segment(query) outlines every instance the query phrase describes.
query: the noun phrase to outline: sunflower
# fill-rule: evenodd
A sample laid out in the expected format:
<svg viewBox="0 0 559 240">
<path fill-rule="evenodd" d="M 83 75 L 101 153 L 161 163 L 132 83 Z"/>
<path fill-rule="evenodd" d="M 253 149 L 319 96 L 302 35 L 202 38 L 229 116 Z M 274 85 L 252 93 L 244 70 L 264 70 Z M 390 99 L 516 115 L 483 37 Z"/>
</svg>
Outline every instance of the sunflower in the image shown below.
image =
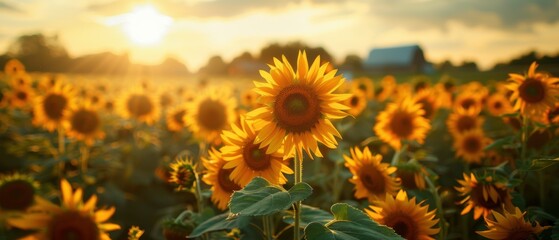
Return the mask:
<svg viewBox="0 0 559 240">
<path fill-rule="evenodd" d="M 304 149 L 312 159 L 311 151 L 315 156 L 323 157 L 318 146 L 319 142 L 330 148 L 335 148 L 337 144 L 336 137 L 342 138 L 329 119 L 341 119 L 348 115 L 345 111 L 350 108 L 342 104 L 351 95 L 333 93 L 345 80 L 341 75 L 335 76 L 336 70 L 326 72 L 327 64 L 320 65 L 320 55 L 316 58 L 309 68 L 306 52 L 299 52 L 297 60 L 297 71 L 295 72 L 286 58 L 282 56 L 283 62 L 275 58 L 270 72 L 260 71 L 261 76 L 265 79 L 265 83 L 255 81 L 255 91 L 261 95 L 261 102 L 266 105 L 248 113 L 249 119 L 254 120 L 256 129 L 260 129 L 255 143 L 260 143 L 261 147 L 268 146 L 267 153 L 276 152 L 283 144 L 286 152 L 284 158 L 289 158 L 296 153 L 298 158 L 302 160 Z"/>
<path fill-rule="evenodd" d="M 547 113 L 547 119 L 546 123 L 549 124 L 549 123 L 554 124 L 559 124 L 559 102 L 557 103 L 556 103 L 554 107 L 550 109 Z"/>
<path fill-rule="evenodd" d="M 426 188 L 425 176 L 429 174 L 422 165 L 416 161 L 410 161 L 403 163 L 401 162 L 396 165 L 397 171 L 395 172 L 397 177 L 401 180 L 402 187 L 406 189 L 417 189 L 422 190 Z"/>
<path fill-rule="evenodd" d="M 21 229 L 37 231 L 24 239 L 51 240 L 78 239 L 85 240 L 110 240 L 109 236 L 106 232 L 120 229 L 120 225 L 109 223 L 104 223 L 114 214 L 115 207 L 95 211 L 95 206 L 98 198 L 94 195 L 84 203 L 82 200 L 83 190 L 80 188 L 73 192 L 70 183 L 64 179 L 61 181 L 62 201 L 61 207 L 39 197 L 36 198 L 37 203 L 30 212 L 20 217 L 8 219 L 8 224 Z"/>
<path fill-rule="evenodd" d="M 482 108 L 483 104 L 482 103 L 482 95 L 480 95 L 472 91 L 463 91 L 463 92 L 456 96 L 456 98 L 454 102 L 454 107 L 455 109 L 460 108 L 466 109 L 467 110 L 471 108 L 477 110 L 475 111 L 480 112 Z"/>
<path fill-rule="evenodd" d="M 12 108 L 26 108 L 32 101 L 34 99 L 35 93 L 32 88 L 28 87 L 17 87 L 10 90 L 12 91 L 7 92 L 5 97 L 6 97 Z"/>
<path fill-rule="evenodd" d="M 0 215 L 4 214 L 7 212 L 23 212 L 33 205 L 37 190 L 39 189 L 39 184 L 30 176 L 25 174 L 13 173 L 14 174 L 0 176 Z"/>
<path fill-rule="evenodd" d="M 536 72 L 537 64 L 533 61 L 526 76 L 524 76 L 517 74 L 509 74 L 509 85 L 506 87 L 513 92 L 510 99 L 514 104 L 514 110 L 516 111 L 520 110 L 522 115 L 533 120 L 539 120 L 545 117 L 545 113 L 559 101 L 557 97 L 559 94 L 559 78 L 555 78 L 551 77 L 546 74 Z"/>
<path fill-rule="evenodd" d="M 456 135 L 454 140 L 454 144 L 453 146 L 456 151 L 456 157 L 462 157 L 467 163 L 481 163 L 481 159 L 485 156 L 484 148 L 491 143 L 491 139 L 484 136 L 483 130 L 479 129 L 475 129 L 464 132 L 460 135 Z"/>
<path fill-rule="evenodd" d="M 376 124 L 373 129 L 379 138 L 396 149 L 401 149 L 401 140 L 415 140 L 420 143 L 422 143 L 431 127 L 429 121 L 422 116 L 426 113 L 425 112 L 418 103 L 414 102 L 412 98 L 406 98 L 396 103 L 391 103 L 378 115 Z"/>
<path fill-rule="evenodd" d="M 74 95 L 71 86 L 67 85 L 56 85 L 49 89 L 45 95 L 40 96 L 35 99 L 33 123 L 38 126 L 41 126 L 49 131 L 52 131 L 63 125 L 63 122 L 67 120 L 70 114 L 70 109 L 74 108 Z"/>
<path fill-rule="evenodd" d="M 422 207 L 423 202 L 417 203 L 415 198 L 408 199 L 406 192 L 402 190 L 400 190 L 395 197 L 387 194 L 384 201 L 376 201 L 364 211 L 375 221 L 392 228 L 398 234 L 408 240 L 435 240 L 431 236 L 438 233 L 440 229 L 434 226 L 438 224 L 439 220 L 435 218 L 435 210 L 429 211 L 429 205 L 423 205 Z"/>
<path fill-rule="evenodd" d="M 165 91 L 159 95 L 159 100 L 160 106 L 164 109 L 169 107 L 173 105 L 174 101 L 174 97 L 172 96 L 170 92 L 166 91 Z"/>
<path fill-rule="evenodd" d="M 32 87 L 32 79 L 30 75 L 24 72 L 11 76 L 10 81 L 11 86 L 15 88 L 20 87 Z"/>
<path fill-rule="evenodd" d="M 479 116 L 479 112 L 476 108 L 465 109 L 460 107 L 456 108 L 454 112 L 450 114 L 446 122 L 448 130 L 452 136 L 462 135 L 464 132 L 477 129 L 481 129 L 484 121 L 483 117 Z"/>
<path fill-rule="evenodd" d="M 60 84 L 64 84 L 64 82 L 66 82 L 61 75 L 49 74 L 42 76 L 39 81 L 39 88 L 45 91 L 47 91 L 55 86 Z"/>
<path fill-rule="evenodd" d="M 459 195 L 464 197 L 460 202 L 460 204 L 466 204 L 460 215 L 464 215 L 468 213 L 473 209 L 474 211 L 474 219 L 478 219 L 482 216 L 487 217 L 492 210 L 501 209 L 503 208 L 508 209 L 512 206 L 510 192 L 506 187 L 504 183 L 500 181 L 495 181 L 492 176 L 483 177 L 478 180 L 472 172 L 469 177 L 465 172 L 463 175 L 464 180 L 458 180 L 460 186 L 455 188 L 459 193 Z"/>
<path fill-rule="evenodd" d="M 486 107 L 489 113 L 494 116 L 499 116 L 505 114 L 512 113 L 513 111 L 512 105 L 505 95 L 499 93 L 495 93 L 488 97 L 486 104 Z"/>
<path fill-rule="evenodd" d="M 128 231 L 128 235 L 127 239 L 130 240 L 139 240 L 142 235 L 143 235 L 144 231 L 137 226 L 131 226 Z"/>
<path fill-rule="evenodd" d="M 241 96 L 241 101 L 242 105 L 243 105 L 249 108 L 249 109 L 253 109 L 257 107 L 259 103 L 258 100 L 259 94 L 251 90 L 247 90 L 242 93 Z"/>
<path fill-rule="evenodd" d="M 67 125 L 68 130 L 67 134 L 70 138 L 74 138 L 78 140 L 84 141 L 88 145 L 92 145 L 95 139 L 102 139 L 105 135 L 101 128 L 101 119 L 96 109 L 92 107 L 90 103 L 85 102 L 82 106 L 78 107 L 72 111 L 69 117 Z"/>
<path fill-rule="evenodd" d="M 171 167 L 170 176 L 168 182 L 176 185 L 175 191 L 188 190 L 192 188 L 196 179 L 195 170 L 197 166 L 193 165 L 191 159 L 183 159 L 179 158 L 169 165 L 170 169 Z"/>
<path fill-rule="evenodd" d="M 359 199 L 366 198 L 371 201 L 384 198 L 386 194 L 395 195 L 400 186 L 399 180 L 389 176 L 397 170 L 395 167 L 391 167 L 388 163 L 381 163 L 383 157 L 379 154 L 373 155 L 367 146 L 362 151 L 357 147 L 355 147 L 350 149 L 351 156 L 344 155 L 345 165 L 349 169 L 353 176 L 349 181 L 355 185 L 355 197 Z"/>
<path fill-rule="evenodd" d="M 184 117 L 185 117 L 186 113 L 186 109 L 187 108 L 182 105 L 174 108 L 167 112 L 166 117 L 166 119 L 167 129 L 172 132 L 178 132 L 182 130 L 186 125 Z"/>
<path fill-rule="evenodd" d="M 419 104 L 424 111 L 424 115 L 423 116 L 428 119 L 432 119 L 439 107 L 435 93 L 431 88 L 422 88 L 424 89 L 418 91 L 414 96 L 414 101 Z"/>
<path fill-rule="evenodd" d="M 355 91 L 355 90 L 351 92 L 351 97 L 347 99 L 344 103 L 345 105 L 351 107 L 348 111 L 348 113 L 354 117 L 356 117 L 360 115 L 367 106 L 367 99 L 362 91 Z"/>
<path fill-rule="evenodd" d="M 213 148 L 209 152 L 209 159 L 203 159 L 203 164 L 207 170 L 207 172 L 203 177 L 203 181 L 207 184 L 212 186 L 211 189 L 212 193 L 211 198 L 212 202 L 217 205 L 218 209 L 225 210 L 233 192 L 241 189 L 241 187 L 229 178 L 233 170 L 234 169 L 224 169 L 223 166 L 227 163 L 222 157 L 220 152 Z"/>
<path fill-rule="evenodd" d="M 119 104 L 119 108 L 123 116 L 127 118 L 135 119 L 141 122 L 143 122 L 149 125 L 153 124 L 159 117 L 159 106 L 149 93 L 148 95 L 145 91 L 139 90 L 133 90 L 120 99 Z"/>
<path fill-rule="evenodd" d="M 525 211 L 524 213 L 516 206 L 514 210 L 510 212 L 505 210 L 503 215 L 496 211 L 491 211 L 491 215 L 490 215 L 484 219 L 487 224 L 488 230 L 482 231 L 477 231 L 478 234 L 489 239 L 498 240 L 515 240 L 534 239 L 538 239 L 538 235 L 544 230 L 551 227 L 549 226 L 541 227 L 537 221 L 535 225 L 524 219 Z"/>
<path fill-rule="evenodd" d="M 228 162 L 222 167 L 225 169 L 232 169 L 231 175 L 231 179 L 242 187 L 246 186 L 254 177 L 259 176 L 264 178 L 273 184 L 285 184 L 287 180 L 284 174 L 294 174 L 283 159 L 283 150 L 281 147 L 277 152 L 267 153 L 267 147 L 261 148 L 253 142 L 255 141 L 258 131 L 242 116 L 239 124 L 235 124 L 230 131 L 224 131 L 222 136 L 225 146 L 220 149 L 222 154 L 223 159 Z"/>
<path fill-rule="evenodd" d="M 375 95 L 377 100 L 381 102 L 386 100 L 391 97 L 394 93 L 396 89 L 397 85 L 396 80 L 393 75 L 386 75 L 381 81 L 381 82 L 380 86 L 375 89 Z"/>
<path fill-rule="evenodd" d="M 88 92 L 88 93 L 85 100 L 89 102 L 92 106 L 93 107 L 98 109 L 104 107 L 105 105 L 105 101 L 103 97 L 102 93 L 96 90 L 95 90 Z"/>
<path fill-rule="evenodd" d="M 220 135 L 223 130 L 229 128 L 236 118 L 235 109 L 237 105 L 235 98 L 231 97 L 228 90 L 209 89 L 202 94 L 198 95 L 193 101 L 187 104 L 187 108 L 184 120 L 189 129 L 198 137 L 210 143 L 221 143 Z"/>
<path fill-rule="evenodd" d="M 454 83 L 449 81 L 438 83 L 434 86 L 434 93 L 437 100 L 436 99 L 437 105 L 441 108 L 451 108 L 453 104 Z"/>
<path fill-rule="evenodd" d="M 366 77 L 360 77 L 362 78 L 357 78 L 352 80 L 351 83 L 351 88 L 352 92 L 360 91 L 364 95 L 367 100 L 370 100 L 374 98 L 375 91 L 373 81 L 370 79 Z"/>
<path fill-rule="evenodd" d="M 5 64 L 4 69 L 5 73 L 10 76 L 12 76 L 17 75 L 21 73 L 25 73 L 25 67 L 19 60 L 15 59 L 11 59 Z"/>
</svg>

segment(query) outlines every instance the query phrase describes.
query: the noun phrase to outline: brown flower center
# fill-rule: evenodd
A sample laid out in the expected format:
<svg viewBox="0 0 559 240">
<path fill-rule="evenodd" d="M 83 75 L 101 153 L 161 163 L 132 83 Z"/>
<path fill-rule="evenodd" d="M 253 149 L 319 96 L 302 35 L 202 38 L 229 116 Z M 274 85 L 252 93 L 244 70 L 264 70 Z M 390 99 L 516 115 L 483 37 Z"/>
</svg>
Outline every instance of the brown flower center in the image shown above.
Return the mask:
<svg viewBox="0 0 559 240">
<path fill-rule="evenodd" d="M 225 169 L 221 168 L 218 172 L 218 183 L 223 190 L 227 192 L 231 192 L 236 191 L 241 189 L 241 187 L 237 184 L 230 180 L 230 175 L 233 170 L 234 169 Z"/>
<path fill-rule="evenodd" d="M 66 97 L 60 94 L 50 94 L 45 97 L 43 104 L 43 109 L 48 118 L 55 120 L 58 120 L 62 118 L 63 114 L 63 110 L 66 108 L 68 101 Z"/>
<path fill-rule="evenodd" d="M 483 146 L 482 141 L 482 139 L 477 136 L 467 136 L 463 141 L 462 145 L 464 150 L 469 153 L 473 154 L 477 153 L 481 151 Z"/>
<path fill-rule="evenodd" d="M 497 101 L 493 103 L 493 108 L 496 110 L 501 110 L 503 107 L 503 103 L 501 101 Z"/>
<path fill-rule="evenodd" d="M 266 148 L 260 149 L 258 144 L 254 144 L 252 139 L 246 143 L 243 149 L 243 158 L 246 164 L 252 169 L 257 171 L 261 171 L 269 168 L 271 164 L 271 156 L 265 153 Z"/>
<path fill-rule="evenodd" d="M 140 94 L 134 94 L 129 97 L 127 102 L 126 105 L 128 112 L 134 117 L 141 117 L 149 114 L 153 111 L 154 107 L 152 102 L 151 101 L 147 96 Z"/>
<path fill-rule="evenodd" d="M 71 121 L 71 125 L 72 129 L 79 133 L 84 134 L 89 134 L 93 133 L 97 130 L 100 125 L 100 120 L 97 112 L 91 110 L 83 109 L 78 109 L 72 116 Z"/>
<path fill-rule="evenodd" d="M 401 111 L 396 111 L 390 120 L 389 127 L 392 133 L 396 135 L 400 138 L 406 138 L 410 136 L 413 132 L 413 121 L 412 117 L 409 113 Z"/>
<path fill-rule="evenodd" d="M 488 188 L 484 188 L 484 184 L 479 184 L 472 188 L 471 197 L 472 201 L 477 205 L 482 207 L 486 209 L 495 209 L 499 207 L 504 203 L 504 199 L 507 195 L 507 194 L 506 190 L 504 190 L 495 186 L 494 184 L 490 184 L 493 189 L 497 192 L 498 196 L 498 198 L 496 202 L 492 200 L 493 199 L 489 196 L 488 196 L 486 200 L 483 195 L 483 191 L 488 191 Z M 489 195 L 490 194 L 488 192 L 487 195 Z"/>
<path fill-rule="evenodd" d="M 415 176 L 416 172 L 414 171 L 408 170 L 404 170 L 399 168 L 397 171 L 397 175 L 401 180 L 401 182 L 402 186 L 406 189 L 418 189 L 418 187 L 415 180 L 416 179 Z"/>
<path fill-rule="evenodd" d="M 307 86 L 301 85 L 291 85 L 281 90 L 277 96 L 273 111 L 276 120 L 278 125 L 289 132 L 298 133 L 310 131 L 318 122 L 321 117 L 320 101 L 314 90 Z"/>
<path fill-rule="evenodd" d="M 519 87 L 519 95 L 521 99 L 528 103 L 538 103 L 542 101 L 545 97 L 545 88 L 544 83 L 540 81 L 535 79 L 527 78 Z"/>
<path fill-rule="evenodd" d="M 476 105 L 476 101 L 473 98 L 469 97 L 471 98 L 467 98 L 461 101 L 460 105 L 465 109 L 468 109 Z"/>
<path fill-rule="evenodd" d="M 359 83 L 358 85 L 358 89 L 362 91 L 364 93 L 366 93 L 368 89 L 367 85 L 364 83 Z"/>
<path fill-rule="evenodd" d="M 382 173 L 378 168 L 378 166 L 372 165 L 365 165 L 361 170 L 359 177 L 365 188 L 371 192 L 375 194 L 381 194 L 381 195 L 385 193 L 385 188 L 386 186 L 385 179 Z"/>
<path fill-rule="evenodd" d="M 15 181 L 10 181 L 0 186 L 0 208 L 7 210 L 15 210 L 22 211 L 26 209 L 32 205 L 34 197 L 35 192 L 33 186 L 29 182 L 22 180 L 13 180 Z"/>
<path fill-rule="evenodd" d="M 418 238 L 417 229 L 416 223 L 406 213 L 400 212 L 394 212 L 389 215 L 384 217 L 384 224 L 394 229 L 395 232 L 404 238 L 408 240 L 414 240 Z"/>
<path fill-rule="evenodd" d="M 462 133 L 468 130 L 474 129 L 476 126 L 476 119 L 474 116 L 464 115 L 460 115 L 457 121 L 456 126 L 459 133 Z"/>
<path fill-rule="evenodd" d="M 355 107 L 358 106 L 358 105 L 360 101 L 359 97 L 355 96 L 352 96 L 350 100 L 350 103 L 351 107 Z"/>
<path fill-rule="evenodd" d="M 184 116 L 186 112 L 184 109 L 182 109 L 174 113 L 172 117 L 175 122 L 181 125 L 184 125 Z"/>
<path fill-rule="evenodd" d="M 51 240 L 98 240 L 100 237 L 99 229 L 96 223 L 93 218 L 89 216 L 85 216 L 78 212 L 70 210 L 59 214 L 53 217 L 48 227 L 47 234 Z"/>
<path fill-rule="evenodd" d="M 23 91 L 17 91 L 16 94 L 16 98 L 22 101 L 26 101 L 28 97 L 28 96 L 27 92 Z"/>
<path fill-rule="evenodd" d="M 200 103 L 198 111 L 198 117 L 197 119 L 199 124 L 205 129 L 219 131 L 225 128 L 227 121 L 227 114 L 225 106 L 221 102 L 214 100 L 210 99 L 206 99 Z"/>
<path fill-rule="evenodd" d="M 176 183 L 179 185 L 188 189 L 192 187 L 195 180 L 194 170 L 193 169 L 191 165 L 187 164 L 179 166 L 179 167 L 176 172 Z"/>
</svg>

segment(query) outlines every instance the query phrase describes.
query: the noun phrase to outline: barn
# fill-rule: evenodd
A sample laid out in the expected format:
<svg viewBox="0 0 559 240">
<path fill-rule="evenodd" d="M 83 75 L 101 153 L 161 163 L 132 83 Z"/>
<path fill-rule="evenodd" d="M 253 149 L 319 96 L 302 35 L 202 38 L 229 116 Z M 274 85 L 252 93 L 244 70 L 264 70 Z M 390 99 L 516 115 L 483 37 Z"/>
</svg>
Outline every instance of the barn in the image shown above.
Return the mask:
<svg viewBox="0 0 559 240">
<path fill-rule="evenodd" d="M 374 73 L 390 74 L 395 73 L 411 73 L 415 74 L 420 73 L 432 73 L 434 70 L 433 65 L 426 60 L 423 51 L 419 45 L 405 45 L 403 46 L 399 46 L 383 48 L 375 48 L 370 51 L 368 57 L 364 62 L 364 69 L 369 72 Z"/>
</svg>

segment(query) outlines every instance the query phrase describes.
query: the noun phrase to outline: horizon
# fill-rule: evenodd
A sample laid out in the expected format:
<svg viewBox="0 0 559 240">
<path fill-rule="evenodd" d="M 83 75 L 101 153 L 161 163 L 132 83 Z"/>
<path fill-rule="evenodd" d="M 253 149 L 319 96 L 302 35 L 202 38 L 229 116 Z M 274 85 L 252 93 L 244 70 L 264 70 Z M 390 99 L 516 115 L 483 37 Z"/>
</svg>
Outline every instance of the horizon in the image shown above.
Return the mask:
<svg viewBox="0 0 559 240">
<path fill-rule="evenodd" d="M 559 50 L 555 40 L 559 38 L 559 2 L 550 0 L 533 2 L 499 0 L 490 2 L 477 1 L 401 0 L 393 2 L 384 0 L 366 1 L 291 1 L 279 4 L 273 1 L 236 1 L 232 3 L 220 0 L 208 1 L 147 1 L 143 0 L 107 1 L 79 1 L 54 0 L 48 4 L 35 0 L 0 2 L 0 20 L 6 24 L 0 30 L 0 49 L 7 49 L 18 36 L 37 32 L 49 35 L 57 35 L 71 57 L 107 52 L 121 55 L 128 52 L 131 62 L 151 65 L 160 63 L 169 56 L 180 61 L 191 71 L 196 71 L 206 64 L 210 56 L 220 56 L 227 62 L 244 52 L 257 56 L 261 48 L 273 43 L 285 43 L 299 41 L 313 47 L 324 47 L 338 64 L 350 53 L 365 59 L 371 49 L 418 43 L 424 51 L 427 60 L 434 63 L 450 60 L 454 65 L 466 61 L 474 61 L 483 70 L 533 50 L 543 55 L 556 54 Z M 507 7 L 501 7 L 504 2 Z"/>
</svg>

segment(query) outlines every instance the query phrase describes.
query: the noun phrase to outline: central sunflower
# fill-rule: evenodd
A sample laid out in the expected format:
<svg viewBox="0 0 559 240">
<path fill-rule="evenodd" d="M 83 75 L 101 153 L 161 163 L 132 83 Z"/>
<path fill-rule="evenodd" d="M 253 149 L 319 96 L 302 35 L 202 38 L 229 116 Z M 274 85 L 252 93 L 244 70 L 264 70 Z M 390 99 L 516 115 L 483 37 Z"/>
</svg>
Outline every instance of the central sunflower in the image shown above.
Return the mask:
<svg viewBox="0 0 559 240">
<path fill-rule="evenodd" d="M 227 162 L 224 167 L 226 169 L 232 169 L 231 176 L 232 180 L 242 186 L 246 186 L 254 177 L 259 176 L 263 177 L 273 184 L 285 184 L 287 180 L 284 174 L 294 174 L 283 159 L 283 151 L 281 148 L 277 151 L 269 154 L 266 153 L 267 147 L 261 148 L 256 144 L 254 144 L 254 140 L 257 136 L 257 132 L 251 124 L 241 117 L 240 126 L 235 125 L 232 131 L 224 131 L 221 138 L 224 140 L 225 146 L 221 148 L 222 156 Z"/>
<path fill-rule="evenodd" d="M 337 94 L 333 92 L 346 80 L 341 75 L 335 76 L 337 70 L 327 71 L 328 63 L 320 64 L 320 57 L 317 57 L 309 68 L 306 52 L 299 52 L 296 73 L 286 58 L 282 55 L 282 61 L 275 59 L 270 72 L 260 71 L 261 76 L 265 79 L 265 83 L 255 82 L 256 87 L 254 91 L 261 95 L 260 101 L 265 105 L 248 113 L 249 120 L 254 120 L 254 127 L 260 130 L 255 140 L 255 144 L 260 144 L 260 148 L 267 147 L 266 154 L 278 152 L 283 142 L 286 153 L 283 158 L 289 158 L 295 154 L 302 159 L 304 149 L 311 158 L 314 156 L 323 157 L 318 146 L 319 142 L 330 148 L 335 148 L 338 143 L 335 137 L 342 138 L 329 119 L 340 119 L 349 115 L 344 111 L 350 108 L 342 103 L 351 96 L 347 94 Z"/>
<path fill-rule="evenodd" d="M 344 156 L 345 162 L 345 166 L 348 167 L 353 176 L 349 181 L 355 185 L 355 197 L 359 199 L 363 198 L 367 198 L 371 201 L 381 198 L 384 198 L 386 194 L 395 195 L 400 186 L 399 180 L 389 176 L 397 170 L 386 163 L 381 163 L 382 157 L 381 155 L 373 155 L 367 146 L 362 151 L 357 147 L 350 149 L 351 156 Z"/>
<path fill-rule="evenodd" d="M 62 200 L 62 206 L 58 206 L 39 197 L 36 198 L 37 203 L 33 208 L 34 211 L 30 211 L 21 217 L 16 217 L 8 219 L 8 224 L 15 227 L 26 230 L 39 230 L 25 239 L 39 239 L 62 240 L 74 239 L 91 240 L 110 240 L 109 236 L 106 232 L 120 229 L 120 225 L 109 223 L 103 223 L 112 216 L 115 210 L 114 208 L 104 209 L 95 211 L 95 206 L 97 202 L 97 198 L 94 194 L 85 204 L 82 200 L 83 191 L 80 188 L 73 192 L 70 183 L 65 180 L 61 180 Z"/>
<path fill-rule="evenodd" d="M 377 122 L 373 128 L 379 138 L 396 149 L 401 149 L 401 140 L 415 140 L 422 144 L 431 126 L 429 122 L 424 116 L 425 112 L 420 105 L 411 98 L 404 98 L 403 100 L 397 103 L 390 103 L 385 110 L 378 115 Z"/>
<path fill-rule="evenodd" d="M 428 205 L 421 206 L 422 203 L 417 203 L 415 198 L 408 199 L 406 192 L 402 190 L 400 190 L 395 198 L 391 195 L 386 195 L 385 200 L 383 201 L 376 201 L 373 205 L 369 206 L 371 210 L 365 208 L 365 212 L 374 220 L 379 223 L 392 228 L 398 234 L 408 240 L 435 240 L 430 236 L 436 234 L 441 230 L 438 228 L 432 228 L 437 224 L 439 220 L 435 218 L 435 210 L 428 211 Z"/>
</svg>

